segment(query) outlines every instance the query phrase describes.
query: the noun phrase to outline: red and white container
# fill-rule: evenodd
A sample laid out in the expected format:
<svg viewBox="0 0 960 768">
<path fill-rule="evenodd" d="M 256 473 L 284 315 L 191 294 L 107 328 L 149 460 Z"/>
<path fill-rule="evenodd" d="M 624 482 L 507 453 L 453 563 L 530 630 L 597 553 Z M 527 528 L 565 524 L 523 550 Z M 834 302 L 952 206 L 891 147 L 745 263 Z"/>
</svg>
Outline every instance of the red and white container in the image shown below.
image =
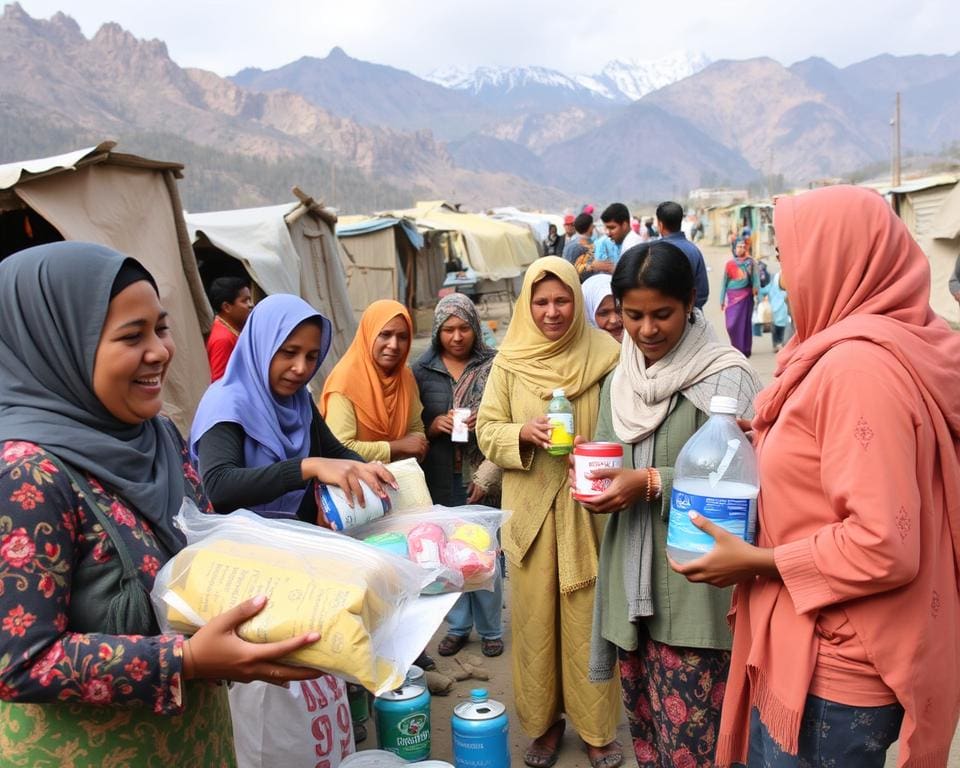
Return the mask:
<svg viewBox="0 0 960 768">
<path fill-rule="evenodd" d="M 573 451 L 576 482 L 573 494 L 578 497 L 587 497 L 599 495 L 610 485 L 611 479 L 588 479 L 587 475 L 599 469 L 620 469 L 623 465 L 623 449 L 619 443 L 607 442 L 591 442 L 578 444 Z"/>
</svg>

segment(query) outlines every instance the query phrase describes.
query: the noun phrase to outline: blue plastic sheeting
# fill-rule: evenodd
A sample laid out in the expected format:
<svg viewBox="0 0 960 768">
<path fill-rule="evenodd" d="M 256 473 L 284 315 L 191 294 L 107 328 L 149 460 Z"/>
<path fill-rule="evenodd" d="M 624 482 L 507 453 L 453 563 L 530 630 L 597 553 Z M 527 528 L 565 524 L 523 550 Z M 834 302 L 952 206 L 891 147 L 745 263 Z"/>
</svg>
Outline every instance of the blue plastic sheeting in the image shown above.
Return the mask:
<svg viewBox="0 0 960 768">
<path fill-rule="evenodd" d="M 364 220 L 360 222 L 345 225 L 338 223 L 336 227 L 336 236 L 349 238 L 349 237 L 372 233 L 399 225 L 403 230 L 411 244 L 416 250 L 420 250 L 424 245 L 424 240 L 414 224 L 410 220 L 387 217 L 378 217 Z"/>
</svg>

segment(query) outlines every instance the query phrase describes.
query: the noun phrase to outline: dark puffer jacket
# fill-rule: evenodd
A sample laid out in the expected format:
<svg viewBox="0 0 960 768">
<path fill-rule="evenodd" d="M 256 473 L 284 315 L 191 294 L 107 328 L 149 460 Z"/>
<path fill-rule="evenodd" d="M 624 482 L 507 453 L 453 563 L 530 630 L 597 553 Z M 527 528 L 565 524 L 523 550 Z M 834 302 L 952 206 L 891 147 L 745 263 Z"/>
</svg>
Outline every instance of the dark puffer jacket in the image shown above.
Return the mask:
<svg viewBox="0 0 960 768">
<path fill-rule="evenodd" d="M 423 410 L 423 422 L 427 430 L 436 416 L 447 413 L 453 406 L 454 380 L 447 370 L 439 354 L 431 347 L 411 366 L 418 384 Z M 430 447 L 422 466 L 433 501 L 437 504 L 451 506 L 456 445 L 452 442 L 448 434 L 430 439 Z M 483 362 L 475 355 L 469 362 L 465 371 Z"/>
</svg>

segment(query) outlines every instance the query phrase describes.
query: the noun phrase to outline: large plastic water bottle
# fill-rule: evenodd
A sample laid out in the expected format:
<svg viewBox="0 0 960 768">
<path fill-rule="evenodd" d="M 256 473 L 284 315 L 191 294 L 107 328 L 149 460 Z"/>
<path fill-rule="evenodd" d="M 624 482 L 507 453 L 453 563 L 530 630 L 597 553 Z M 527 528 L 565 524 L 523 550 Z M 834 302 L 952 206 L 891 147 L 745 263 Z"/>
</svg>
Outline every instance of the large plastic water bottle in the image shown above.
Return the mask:
<svg viewBox="0 0 960 768">
<path fill-rule="evenodd" d="M 713 396 L 710 406 L 711 417 L 684 445 L 675 464 L 666 549 L 670 557 L 681 564 L 694 559 L 714 548 L 714 539 L 693 524 L 688 513 L 694 511 L 750 543 L 754 542 L 756 523 L 756 502 L 759 491 L 759 481 L 756 457 L 752 445 L 736 423 L 738 403 L 736 398 Z"/>
<path fill-rule="evenodd" d="M 574 438 L 574 417 L 572 405 L 565 395 L 565 389 L 559 388 L 553 391 L 553 397 L 548 406 L 546 415 L 551 426 L 551 440 L 548 452 L 553 455 L 566 455 L 572 451 Z"/>
</svg>

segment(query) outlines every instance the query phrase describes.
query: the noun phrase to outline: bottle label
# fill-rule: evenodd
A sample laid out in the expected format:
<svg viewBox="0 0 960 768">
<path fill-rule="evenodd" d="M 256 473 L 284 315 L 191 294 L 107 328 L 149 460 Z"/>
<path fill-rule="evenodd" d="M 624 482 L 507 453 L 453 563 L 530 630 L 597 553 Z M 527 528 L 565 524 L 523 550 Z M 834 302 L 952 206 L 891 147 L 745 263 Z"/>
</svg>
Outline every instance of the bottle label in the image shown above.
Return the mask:
<svg viewBox="0 0 960 768">
<path fill-rule="evenodd" d="M 552 447 L 557 447 L 572 448 L 574 437 L 574 419 L 572 414 L 548 414 L 547 418 L 552 429 L 551 434 L 551 443 Z"/>
<path fill-rule="evenodd" d="M 667 546 L 683 551 L 705 553 L 712 549 L 715 542 L 710 535 L 696 527 L 690 519 L 688 513 L 694 511 L 733 534 L 748 541 L 750 533 L 748 526 L 752 518 L 751 509 L 756 503 L 756 499 L 742 498 L 727 498 L 697 495 L 678 490 L 674 487 L 671 497 L 667 542 Z"/>
</svg>

